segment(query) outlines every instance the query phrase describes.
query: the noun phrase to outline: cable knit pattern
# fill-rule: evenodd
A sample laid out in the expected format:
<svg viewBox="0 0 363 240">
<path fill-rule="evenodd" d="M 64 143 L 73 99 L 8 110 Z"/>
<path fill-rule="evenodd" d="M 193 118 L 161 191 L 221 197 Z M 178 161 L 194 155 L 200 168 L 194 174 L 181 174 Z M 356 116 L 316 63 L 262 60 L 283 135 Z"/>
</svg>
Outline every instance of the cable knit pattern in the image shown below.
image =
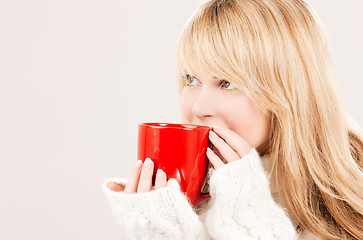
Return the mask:
<svg viewBox="0 0 363 240">
<path fill-rule="evenodd" d="M 113 192 L 105 186 L 108 181 L 114 181 L 126 186 L 126 179 L 115 178 L 107 179 L 103 185 L 103 189 L 111 206 L 112 210 L 117 222 L 124 225 L 129 236 L 133 239 L 186 239 L 190 240 L 197 239 L 244 239 L 291 240 L 296 239 L 295 228 L 283 210 L 272 198 L 269 186 L 269 180 L 263 167 L 259 156 L 254 148 L 250 153 L 238 160 L 227 164 L 219 169 L 211 171 L 210 186 L 211 199 L 203 203 L 203 208 L 199 216 L 195 213 L 185 197 L 181 192 L 179 184 L 173 179 L 169 180 L 166 187 L 146 193 L 128 194 L 121 192 Z"/>
<path fill-rule="evenodd" d="M 229 163 L 221 168 L 215 170 L 211 176 L 210 183 L 211 205 L 206 213 L 205 220 L 209 234 L 215 239 L 266 239 L 270 240 L 277 239 L 281 240 L 284 239 L 289 240 L 297 238 L 293 225 L 281 207 L 275 203 L 270 192 L 268 179 L 258 154 L 254 148 L 251 152 L 239 160 Z"/>
<path fill-rule="evenodd" d="M 127 179 L 116 178 L 106 179 L 103 185 L 103 189 L 111 206 L 111 208 L 117 222 L 124 226 L 127 232 L 127 235 L 133 239 L 153 239 L 157 240 L 170 239 L 207 239 L 205 229 L 199 219 L 190 206 L 186 198 L 181 192 L 179 184 L 174 179 L 170 179 L 166 187 L 146 193 L 128 194 L 121 192 L 116 192 L 112 191 L 106 187 L 106 182 L 113 181 L 125 185 Z"/>
</svg>

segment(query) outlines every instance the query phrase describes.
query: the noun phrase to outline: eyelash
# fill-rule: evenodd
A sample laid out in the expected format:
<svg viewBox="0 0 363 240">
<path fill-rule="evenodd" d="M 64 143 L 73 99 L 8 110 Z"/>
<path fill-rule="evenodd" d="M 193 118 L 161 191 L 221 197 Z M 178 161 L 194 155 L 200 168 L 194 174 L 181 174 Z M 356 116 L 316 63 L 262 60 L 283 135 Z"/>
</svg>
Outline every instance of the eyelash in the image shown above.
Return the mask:
<svg viewBox="0 0 363 240">
<path fill-rule="evenodd" d="M 183 77 L 184 82 L 184 86 L 191 87 L 196 87 L 192 85 L 188 85 L 186 82 L 190 76 L 190 78 L 195 78 L 195 77 L 188 74 Z M 224 92 L 225 91 L 229 92 L 238 90 L 238 88 L 231 89 L 227 89 L 221 88 Z M 221 80 L 220 82 L 221 84 L 226 83 L 231 83 L 225 80 Z"/>
</svg>

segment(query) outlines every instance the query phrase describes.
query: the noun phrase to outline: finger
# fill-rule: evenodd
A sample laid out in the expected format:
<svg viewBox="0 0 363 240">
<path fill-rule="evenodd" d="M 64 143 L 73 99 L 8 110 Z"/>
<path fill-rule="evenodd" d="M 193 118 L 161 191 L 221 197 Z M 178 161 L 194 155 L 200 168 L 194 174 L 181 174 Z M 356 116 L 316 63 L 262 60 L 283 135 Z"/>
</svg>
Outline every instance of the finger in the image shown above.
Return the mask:
<svg viewBox="0 0 363 240">
<path fill-rule="evenodd" d="M 240 159 L 240 158 L 234 149 L 233 149 L 221 138 L 215 133 L 212 131 L 209 132 L 210 140 L 212 143 L 219 151 L 223 157 L 227 162 L 231 162 Z"/>
<path fill-rule="evenodd" d="M 206 154 L 214 169 L 217 169 L 225 165 L 221 159 L 208 147 L 207 150 Z"/>
<path fill-rule="evenodd" d="M 213 145 L 211 146 L 213 147 L 210 147 L 213 152 L 214 153 L 218 156 L 223 163 L 226 164 L 228 163 L 221 154 L 219 150 Z"/>
<path fill-rule="evenodd" d="M 233 131 L 227 128 L 218 126 L 213 126 L 213 131 L 221 138 L 238 154 L 239 158 L 243 157 L 250 152 L 250 148 L 251 148 L 249 145 L 243 138 Z"/>
<path fill-rule="evenodd" d="M 150 158 L 146 158 L 142 168 L 137 191 L 139 193 L 148 192 L 152 190 L 152 179 L 154 163 L 153 162 Z"/>
<path fill-rule="evenodd" d="M 155 188 L 156 190 L 166 186 L 167 184 L 167 179 L 166 175 L 164 171 L 160 169 L 159 168 L 156 175 Z"/>
<path fill-rule="evenodd" d="M 125 193 L 134 193 L 136 192 L 139 181 L 140 176 L 140 172 L 142 164 L 142 161 L 140 160 L 139 159 L 136 163 L 129 176 L 128 181 L 125 188 Z"/>
<path fill-rule="evenodd" d="M 108 187 L 111 191 L 120 192 L 124 190 L 125 188 L 126 187 L 122 185 L 115 182 L 109 181 L 111 182 L 107 182 L 106 187 Z"/>
</svg>

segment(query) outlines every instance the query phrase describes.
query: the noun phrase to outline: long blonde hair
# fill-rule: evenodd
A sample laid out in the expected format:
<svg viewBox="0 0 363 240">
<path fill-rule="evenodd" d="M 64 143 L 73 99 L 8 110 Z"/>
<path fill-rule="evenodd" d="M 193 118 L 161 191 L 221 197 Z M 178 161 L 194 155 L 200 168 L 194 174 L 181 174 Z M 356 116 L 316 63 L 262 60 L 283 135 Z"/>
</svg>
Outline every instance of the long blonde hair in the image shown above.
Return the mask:
<svg viewBox="0 0 363 240">
<path fill-rule="evenodd" d="M 180 36 L 176 49 L 177 74 L 180 94 L 184 85 L 182 74 L 184 70 L 190 73 L 201 71 L 233 82 L 239 86 L 242 92 L 251 98 L 261 110 L 271 118 L 271 130 L 267 148 L 259 154 L 270 153 L 270 164 L 271 180 L 276 184 L 282 204 L 287 210 L 290 218 L 297 224 L 299 231 L 308 230 L 323 239 L 363 239 L 363 136 L 361 130 L 353 126 L 341 102 L 333 68 L 330 46 L 324 29 L 318 17 L 308 4 L 300 0 L 212 0 L 204 4 L 189 20 Z"/>
</svg>

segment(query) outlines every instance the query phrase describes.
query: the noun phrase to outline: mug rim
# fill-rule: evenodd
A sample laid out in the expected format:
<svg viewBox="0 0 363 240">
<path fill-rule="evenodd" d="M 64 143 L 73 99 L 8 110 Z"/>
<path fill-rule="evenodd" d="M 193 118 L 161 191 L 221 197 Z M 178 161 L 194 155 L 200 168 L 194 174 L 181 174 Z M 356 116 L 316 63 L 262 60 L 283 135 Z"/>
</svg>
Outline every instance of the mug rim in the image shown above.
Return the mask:
<svg viewBox="0 0 363 240">
<path fill-rule="evenodd" d="M 187 129 L 191 130 L 200 129 L 207 129 L 212 130 L 212 127 L 204 125 L 189 124 L 179 123 L 170 123 L 152 122 L 147 122 L 143 123 L 139 123 L 139 126 L 150 127 L 161 129 L 171 128 L 178 129 Z"/>
</svg>

